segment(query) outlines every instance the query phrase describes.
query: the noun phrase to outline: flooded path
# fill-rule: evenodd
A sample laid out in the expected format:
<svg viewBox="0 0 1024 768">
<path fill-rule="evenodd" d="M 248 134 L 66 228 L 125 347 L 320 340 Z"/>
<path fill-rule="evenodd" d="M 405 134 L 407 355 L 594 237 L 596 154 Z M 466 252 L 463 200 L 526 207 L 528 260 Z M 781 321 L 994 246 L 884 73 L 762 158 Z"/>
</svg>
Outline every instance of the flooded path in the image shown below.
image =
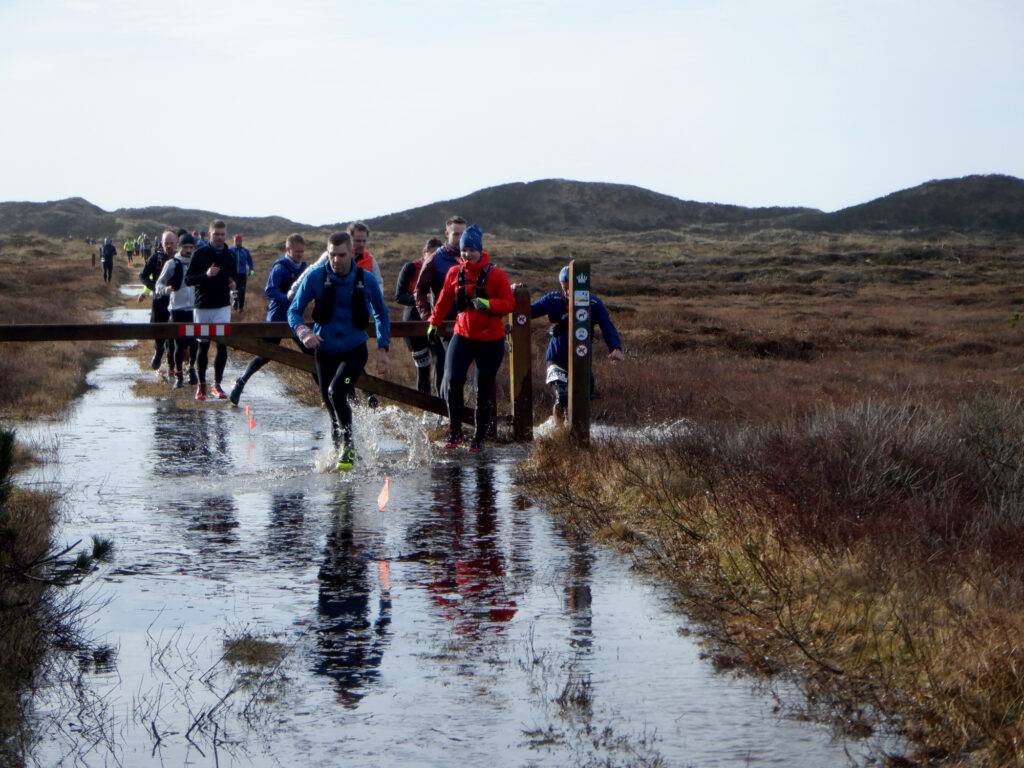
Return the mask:
<svg viewBox="0 0 1024 768">
<path fill-rule="evenodd" d="M 38 765 L 302 766 L 841 766 L 862 746 L 835 743 L 825 728 L 774 715 L 774 699 L 752 691 L 749 681 L 714 673 L 663 593 L 640 580 L 621 556 L 566 537 L 551 516 L 519 495 L 510 477 L 524 449 L 502 445 L 480 459 L 461 452 L 456 461 L 426 444 L 418 418 L 394 409 L 358 410 L 356 438 L 363 460 L 350 476 L 321 470 L 329 447 L 323 412 L 288 402 L 268 365 L 244 391 L 257 426 L 251 431 L 243 409 L 213 401 L 191 409 L 132 395 L 132 384 L 141 374 L 133 358 L 112 356 L 88 376 L 91 388 L 64 423 L 19 428 L 20 439 L 56 447 L 56 462 L 22 476 L 21 482 L 56 481 L 68 494 L 60 539 L 69 543 L 95 535 L 114 540 L 115 556 L 86 582 L 85 595 L 92 607 L 85 632 L 99 647 L 78 657 L 84 686 L 53 686 L 39 698 Z M 279 653 L 261 667 L 225 659 L 225 640 L 248 636 Z M 390 476 L 390 500 L 382 513 L 376 498 Z"/>
</svg>

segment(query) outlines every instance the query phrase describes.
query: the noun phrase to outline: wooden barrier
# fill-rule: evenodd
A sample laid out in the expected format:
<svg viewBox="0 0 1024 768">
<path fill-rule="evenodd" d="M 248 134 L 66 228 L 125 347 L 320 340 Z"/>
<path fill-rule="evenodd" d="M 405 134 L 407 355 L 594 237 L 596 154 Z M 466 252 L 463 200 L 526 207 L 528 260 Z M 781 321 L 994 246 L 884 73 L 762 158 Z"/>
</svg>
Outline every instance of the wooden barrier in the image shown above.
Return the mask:
<svg viewBox="0 0 1024 768">
<path fill-rule="evenodd" d="M 314 357 L 264 339 L 292 339 L 292 332 L 287 323 L 255 323 L 202 324 L 194 323 L 108 323 L 43 325 L 39 324 L 0 325 L 0 342 L 109 341 L 189 337 L 208 338 L 240 350 L 309 372 L 314 370 Z M 532 401 L 530 365 L 529 293 L 522 288 L 517 297 L 517 309 L 511 333 L 512 350 L 510 363 L 513 379 L 512 394 L 513 436 L 516 441 L 532 441 Z M 443 399 L 377 377 L 364 371 L 357 386 L 364 391 L 440 415 L 447 415 L 447 404 Z M 392 339 L 425 335 L 428 323 L 424 321 L 395 321 L 390 323 Z M 441 333 L 450 336 L 455 323 L 448 321 L 441 328 Z M 462 421 L 472 424 L 473 410 L 464 408 Z M 372 321 L 367 333 L 373 339 Z"/>
</svg>

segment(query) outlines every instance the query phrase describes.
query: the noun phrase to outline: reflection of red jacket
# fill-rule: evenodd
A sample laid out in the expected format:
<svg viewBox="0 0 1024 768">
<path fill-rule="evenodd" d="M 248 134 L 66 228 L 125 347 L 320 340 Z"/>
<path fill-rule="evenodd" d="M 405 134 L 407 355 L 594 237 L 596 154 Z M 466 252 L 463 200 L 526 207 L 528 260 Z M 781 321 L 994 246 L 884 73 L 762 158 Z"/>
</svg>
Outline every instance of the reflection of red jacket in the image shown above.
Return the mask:
<svg viewBox="0 0 1024 768">
<path fill-rule="evenodd" d="M 471 306 L 459 314 L 456 320 L 454 331 L 456 335 L 479 341 L 491 341 L 504 338 L 505 334 L 504 317 L 514 310 L 515 301 L 507 275 L 500 268 L 493 266 L 488 273 L 484 288 L 491 307 L 485 312 Z M 472 300 L 476 292 L 476 282 L 481 272 L 490 262 L 488 253 L 483 251 L 480 260 L 475 264 L 463 263 L 460 268 L 453 268 L 448 271 L 441 292 L 433 309 L 430 321 L 431 325 L 440 326 L 455 300 L 460 269 L 465 269 L 465 288 L 468 300 Z"/>
</svg>

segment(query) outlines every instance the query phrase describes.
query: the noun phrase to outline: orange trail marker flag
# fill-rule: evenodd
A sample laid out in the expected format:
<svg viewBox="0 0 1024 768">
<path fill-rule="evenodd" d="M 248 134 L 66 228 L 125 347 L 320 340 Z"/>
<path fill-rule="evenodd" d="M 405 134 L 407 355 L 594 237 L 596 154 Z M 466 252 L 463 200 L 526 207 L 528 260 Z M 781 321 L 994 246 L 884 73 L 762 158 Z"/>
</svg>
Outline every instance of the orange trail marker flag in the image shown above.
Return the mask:
<svg viewBox="0 0 1024 768">
<path fill-rule="evenodd" d="M 386 506 L 389 498 L 390 478 L 386 478 L 385 483 L 377 499 L 379 509 L 383 512 L 386 511 Z"/>
<path fill-rule="evenodd" d="M 248 403 L 246 406 L 246 414 L 249 420 L 249 424 L 250 430 L 255 429 L 256 423 L 250 409 L 250 405 Z"/>
</svg>

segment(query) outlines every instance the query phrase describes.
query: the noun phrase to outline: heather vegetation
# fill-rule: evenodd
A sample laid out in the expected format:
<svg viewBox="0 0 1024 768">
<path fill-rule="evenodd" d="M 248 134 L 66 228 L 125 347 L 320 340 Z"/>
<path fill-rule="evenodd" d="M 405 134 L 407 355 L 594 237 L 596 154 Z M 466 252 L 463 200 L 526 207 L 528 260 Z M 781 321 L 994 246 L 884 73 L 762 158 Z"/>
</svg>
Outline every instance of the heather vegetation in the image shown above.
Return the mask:
<svg viewBox="0 0 1024 768">
<path fill-rule="evenodd" d="M 623 338 L 626 361 L 609 362 L 597 341 L 595 421 L 621 429 L 580 452 L 563 437 L 540 439 L 521 475 L 526 488 L 582 529 L 631 549 L 676 588 L 681 602 L 708 627 L 708 654 L 716 664 L 772 674 L 792 673 L 806 685 L 809 710 L 853 734 L 892 728 L 912 739 L 918 751 L 903 758 L 923 764 L 1010 765 L 1023 763 L 1021 666 L 1024 584 L 1023 416 L 1019 326 L 1024 240 L 977 235 L 819 234 L 790 230 L 722 233 L 706 230 L 660 230 L 636 234 L 554 237 L 522 232 L 484 238 L 495 261 L 536 296 L 557 288 L 556 271 L 574 257 L 591 262 L 594 292 L 604 299 Z M 0 239 L 5 322 L 83 319 L 92 309 L 123 300 L 89 269 L 89 247 L 28 235 Z M 38 415 L 36 380 L 61 373 L 50 409 L 80 391 L 84 371 L 103 347 L 53 344 L 45 348 L 0 344 L 4 414 Z M 370 247 L 382 265 L 388 298 L 401 265 L 417 255 L 426 235 L 373 232 Z M 242 320 L 261 320 L 265 311 L 258 289 L 282 247 L 282 233 L 248 238 L 258 271 Z M 553 401 L 543 385 L 544 326 L 534 327 L 535 424 L 546 420 Z M 403 345 L 394 344 L 394 379 L 412 386 L 415 372 Z M 307 376 L 274 366 L 304 398 L 317 399 Z M 316 258 L 325 233 L 309 229 L 310 257 Z M 61 285 L 61 307 L 48 306 L 52 285 Z M 115 282 L 134 281 L 119 258 Z M 502 375 L 500 401 L 507 402 L 507 376 Z"/>
<path fill-rule="evenodd" d="M 1014 765 L 1024 763 L 1021 658 L 1024 586 L 1024 416 L 1017 316 L 1024 242 L 976 239 L 921 241 L 900 237 L 762 234 L 742 240 L 651 237 L 631 250 L 626 241 L 574 246 L 594 267 L 594 290 L 605 297 L 626 343 L 627 363 L 612 365 L 598 359 L 597 420 L 641 430 L 596 440 L 582 453 L 564 438 L 541 440 L 521 475 L 524 483 L 581 528 L 629 548 L 673 585 L 686 608 L 708 626 L 708 653 L 717 664 L 770 674 L 793 673 L 807 687 L 809 711 L 853 735 L 891 729 L 912 740 L 917 750 L 902 758 L 917 764 Z"/>
</svg>

